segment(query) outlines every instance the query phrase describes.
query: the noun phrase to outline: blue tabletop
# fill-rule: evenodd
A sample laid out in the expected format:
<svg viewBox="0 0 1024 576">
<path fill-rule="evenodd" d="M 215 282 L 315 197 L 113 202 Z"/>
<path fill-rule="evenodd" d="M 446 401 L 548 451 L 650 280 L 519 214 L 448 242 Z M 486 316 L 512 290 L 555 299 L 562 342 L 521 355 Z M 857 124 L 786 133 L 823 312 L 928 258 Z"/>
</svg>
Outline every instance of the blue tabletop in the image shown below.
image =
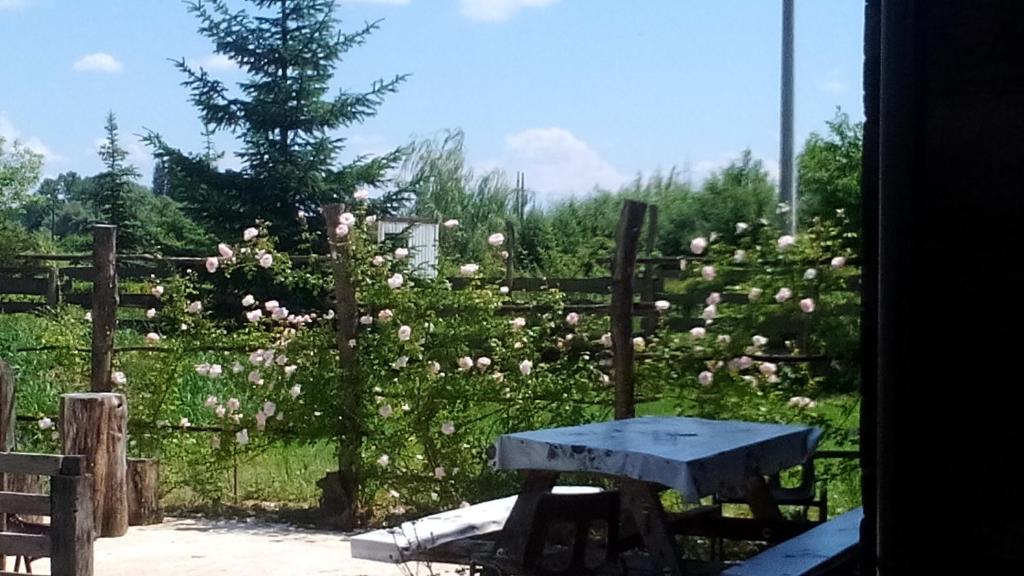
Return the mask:
<svg viewBox="0 0 1024 576">
<path fill-rule="evenodd" d="M 688 502 L 696 502 L 702 497 L 718 492 L 735 492 L 750 476 L 771 474 L 804 462 L 815 450 L 822 432 L 811 426 L 770 424 L 677 417 L 643 417 L 569 427 L 507 434 L 496 440 L 494 466 L 499 469 L 531 469 L 567 472 L 588 472 L 625 477 L 661 484 L 678 490 Z"/>
</svg>

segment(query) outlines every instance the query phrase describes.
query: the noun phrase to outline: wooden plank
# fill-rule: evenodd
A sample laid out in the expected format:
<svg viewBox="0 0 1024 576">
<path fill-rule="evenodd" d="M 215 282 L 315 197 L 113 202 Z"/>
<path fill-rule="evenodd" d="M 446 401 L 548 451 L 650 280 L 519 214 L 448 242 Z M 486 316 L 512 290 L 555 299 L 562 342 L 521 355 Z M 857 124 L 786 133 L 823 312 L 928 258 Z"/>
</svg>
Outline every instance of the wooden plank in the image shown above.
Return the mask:
<svg viewBox="0 0 1024 576">
<path fill-rule="evenodd" d="M 615 418 L 619 419 L 635 417 L 635 372 L 633 342 L 633 301 L 635 266 L 640 233 L 647 204 L 626 199 L 621 212 L 616 238 L 616 251 L 613 263 L 611 317 L 611 330 L 613 346 L 613 375 L 615 386 Z"/>
<path fill-rule="evenodd" d="M 153 274 L 157 274 L 161 272 L 160 268 L 152 265 L 117 265 L 117 271 L 119 278 L 147 279 Z M 90 266 L 79 266 L 60 269 L 63 276 L 77 280 L 86 281 L 92 281 L 95 276 L 95 269 Z"/>
<path fill-rule="evenodd" d="M 0 491 L 0 513 L 28 515 L 48 515 L 50 511 L 50 497 L 46 495 L 36 494 L 26 494 L 14 492 Z"/>
<path fill-rule="evenodd" d="M 92 343 L 90 387 L 93 392 L 109 392 L 113 389 L 112 374 L 113 349 L 118 303 L 118 286 L 116 268 L 116 242 L 117 226 L 97 225 L 93 229 L 93 266 L 96 270 L 96 277 L 93 283 L 92 302 Z"/>
<path fill-rule="evenodd" d="M 860 525 L 863 518 L 863 508 L 857 508 L 818 526 L 802 534 L 773 547 L 742 563 L 723 572 L 723 576 L 810 576 L 824 574 L 846 560 L 851 558 L 859 542 L 860 534 Z"/>
<path fill-rule="evenodd" d="M 30 313 L 41 309 L 46 308 L 47 304 L 40 302 L 0 302 L 0 313 Z"/>
<path fill-rule="evenodd" d="M 90 478 L 87 474 L 77 476 L 56 476 L 51 481 L 52 500 L 51 519 L 51 535 L 53 540 L 51 560 L 51 573 L 55 575 L 80 576 L 93 576 L 93 566 L 94 516 L 91 497 Z"/>
<path fill-rule="evenodd" d="M 0 532 L 0 554 L 15 556 L 25 556 L 34 558 L 49 557 L 51 553 L 51 544 L 50 537 L 46 535 L 30 534 L 24 534 L 8 532 Z"/>
<path fill-rule="evenodd" d="M 48 476 L 53 476 L 60 473 L 64 457 L 56 455 L 20 453 L 0 453 L 0 473 L 11 473 L 32 474 Z"/>
<path fill-rule="evenodd" d="M 12 294 L 45 296 L 47 293 L 47 278 L 23 277 L 0 276 L 0 294 Z"/>
</svg>

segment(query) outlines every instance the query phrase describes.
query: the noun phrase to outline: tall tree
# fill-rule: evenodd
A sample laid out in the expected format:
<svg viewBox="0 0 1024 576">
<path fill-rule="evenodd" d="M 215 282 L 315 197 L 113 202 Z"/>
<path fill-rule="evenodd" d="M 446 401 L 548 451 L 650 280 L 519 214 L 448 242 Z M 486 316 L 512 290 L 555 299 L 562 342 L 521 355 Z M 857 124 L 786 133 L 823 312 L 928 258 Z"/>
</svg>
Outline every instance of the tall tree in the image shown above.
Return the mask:
<svg viewBox="0 0 1024 576">
<path fill-rule="evenodd" d="M 827 123 L 827 130 L 825 134 L 814 133 L 810 134 L 798 159 L 799 170 L 798 191 L 800 205 L 799 216 L 805 223 L 816 217 L 831 219 L 835 217 L 836 209 L 845 211 L 852 230 L 859 231 L 861 224 L 861 200 L 860 183 L 863 134 L 863 123 L 852 122 L 847 114 L 838 109 L 833 119 Z"/>
<path fill-rule="evenodd" d="M 183 59 L 176 62 L 204 125 L 215 131 L 229 131 L 240 139 L 241 171 L 221 171 L 203 154 L 187 154 L 170 146 L 153 132 L 148 139 L 170 168 L 172 196 L 181 201 L 189 213 L 221 237 L 233 237 L 256 219 L 267 221 L 286 248 L 297 245 L 305 225 L 298 213 L 318 214 L 320 205 L 332 201 L 348 202 L 358 186 L 385 186 L 389 172 L 401 160 L 402 148 L 379 157 L 361 156 L 342 166 L 337 161 L 346 141 L 336 133 L 375 115 L 386 94 L 395 92 L 405 75 L 374 82 L 367 91 L 329 93 L 335 66 L 349 50 L 362 44 L 377 27 L 376 21 L 352 33 L 340 33 L 334 14 L 335 0 L 247 0 L 255 11 L 229 9 L 225 0 L 192 0 L 187 7 L 200 21 L 199 32 L 213 40 L 217 51 L 235 62 L 248 74 L 236 93 L 203 69 L 190 66 Z M 386 208 L 405 200 L 403 191 L 384 193 L 380 204 Z"/>
<path fill-rule="evenodd" d="M 107 116 L 105 128 L 106 135 L 104 143 L 100 147 L 99 154 L 107 169 L 98 176 L 94 205 L 107 223 L 118 226 L 119 249 L 129 251 L 139 246 L 139 227 L 132 199 L 135 181 L 140 177 L 139 171 L 128 162 L 128 152 L 121 145 L 118 126 L 115 114 L 111 111 Z"/>
<path fill-rule="evenodd" d="M 153 194 L 159 196 L 167 196 L 169 193 L 169 180 L 166 165 L 162 159 L 157 159 L 154 165 L 151 188 Z"/>
</svg>

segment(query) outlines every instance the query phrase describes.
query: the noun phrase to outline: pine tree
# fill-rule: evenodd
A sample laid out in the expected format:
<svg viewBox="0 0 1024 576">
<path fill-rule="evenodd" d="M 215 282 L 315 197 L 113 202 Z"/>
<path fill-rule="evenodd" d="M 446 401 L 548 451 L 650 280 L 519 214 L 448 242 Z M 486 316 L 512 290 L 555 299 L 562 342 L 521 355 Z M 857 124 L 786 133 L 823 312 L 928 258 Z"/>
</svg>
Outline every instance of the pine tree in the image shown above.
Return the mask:
<svg viewBox="0 0 1024 576">
<path fill-rule="evenodd" d="M 138 170 L 127 162 L 128 153 L 122 146 L 119 139 L 119 130 L 115 115 L 112 111 L 107 114 L 105 130 L 106 136 L 104 143 L 100 147 L 99 154 L 106 167 L 105 171 L 98 176 L 98 183 L 93 203 L 106 223 L 118 225 L 118 246 L 121 251 L 131 251 L 139 246 L 139 233 L 136 214 L 133 209 L 132 200 L 134 181 L 140 177 Z"/>
<path fill-rule="evenodd" d="M 169 192 L 169 180 L 166 165 L 162 159 L 157 159 L 154 166 L 151 189 L 153 194 L 157 196 L 166 196 Z"/>
<path fill-rule="evenodd" d="M 321 204 L 336 201 L 346 202 L 359 185 L 386 186 L 389 172 L 401 161 L 402 148 L 379 157 L 362 157 L 340 167 L 337 160 L 346 140 L 336 133 L 375 115 L 385 95 L 395 92 L 405 75 L 374 82 L 368 91 L 328 93 L 336 64 L 351 49 L 364 43 L 379 24 L 374 21 L 351 33 L 340 33 L 334 14 L 335 0 L 248 0 L 254 11 L 231 11 L 224 0 L 192 0 L 187 7 L 200 20 L 199 32 L 213 40 L 217 51 L 234 61 L 248 74 L 237 95 L 202 68 L 194 68 L 182 60 L 176 62 L 204 125 L 213 131 L 228 131 L 240 140 L 241 171 L 220 171 L 204 153 L 185 154 L 151 133 L 148 140 L 170 168 L 172 196 L 182 202 L 189 213 L 220 237 L 233 237 L 257 218 L 268 222 L 285 247 L 295 247 L 304 228 L 298 213 L 318 214 Z M 392 208 L 405 200 L 404 190 L 385 193 L 380 209 Z"/>
</svg>

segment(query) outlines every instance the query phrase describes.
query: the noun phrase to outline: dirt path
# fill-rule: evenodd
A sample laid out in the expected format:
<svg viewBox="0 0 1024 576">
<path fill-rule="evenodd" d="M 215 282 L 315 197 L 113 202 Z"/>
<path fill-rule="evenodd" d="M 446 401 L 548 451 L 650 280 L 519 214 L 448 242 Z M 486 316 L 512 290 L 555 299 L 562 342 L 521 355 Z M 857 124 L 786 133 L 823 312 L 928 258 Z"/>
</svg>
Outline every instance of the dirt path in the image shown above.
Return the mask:
<svg viewBox="0 0 1024 576">
<path fill-rule="evenodd" d="M 95 576 L 221 576 L 298 575 L 313 574 L 337 576 L 387 576 L 444 574 L 449 575 L 457 574 L 455 567 L 433 565 L 433 572 L 425 565 L 408 564 L 404 569 L 383 563 L 354 560 L 350 556 L 348 538 L 345 534 L 301 529 L 279 524 L 251 523 L 231 521 L 168 519 L 163 525 L 131 528 L 125 537 L 99 540 L 95 543 Z M 33 572 L 49 573 L 48 560 L 41 559 L 33 562 Z M 8 559 L 8 567 L 13 569 L 13 559 Z"/>
</svg>

